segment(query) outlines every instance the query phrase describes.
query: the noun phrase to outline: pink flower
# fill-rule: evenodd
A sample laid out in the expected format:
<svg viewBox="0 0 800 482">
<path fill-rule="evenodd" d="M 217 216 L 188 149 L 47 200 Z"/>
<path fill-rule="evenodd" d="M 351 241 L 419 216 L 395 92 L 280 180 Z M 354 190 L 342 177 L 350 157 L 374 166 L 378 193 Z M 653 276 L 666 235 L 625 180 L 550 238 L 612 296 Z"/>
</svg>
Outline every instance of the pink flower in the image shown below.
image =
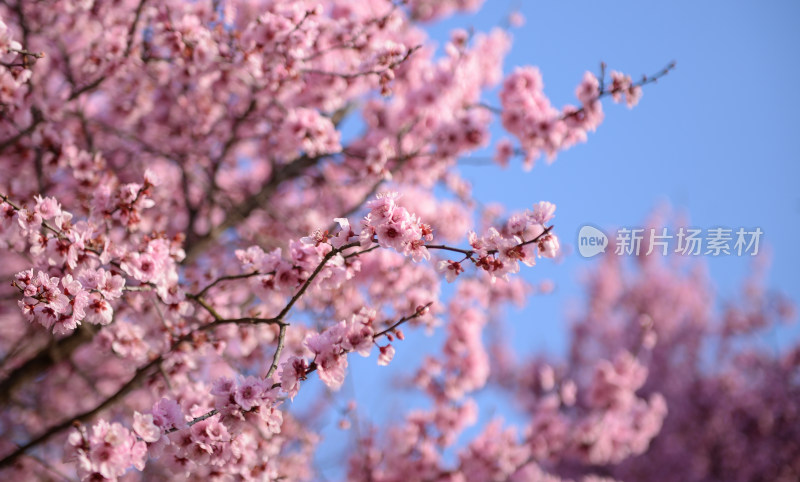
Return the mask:
<svg viewBox="0 0 800 482">
<path fill-rule="evenodd" d="M 346 331 L 341 346 L 346 352 L 354 351 L 363 356 L 368 356 L 372 348 L 374 331 L 371 324 L 371 320 L 366 323 L 362 321 L 360 316 L 354 314 L 346 324 Z"/>
<path fill-rule="evenodd" d="M 49 197 L 44 198 L 40 196 L 35 196 L 36 205 L 35 210 L 41 215 L 44 220 L 51 220 L 61 216 L 61 206 L 55 198 Z M 59 229 L 61 227 L 60 222 L 56 224 Z"/>
<path fill-rule="evenodd" d="M 352 229 L 348 219 L 344 218 L 335 218 L 334 221 L 339 225 L 340 229 L 338 233 L 330 239 L 331 245 L 335 248 L 341 248 L 343 245 L 358 241 L 358 237 Z"/>
<path fill-rule="evenodd" d="M 397 206 L 397 200 L 400 196 L 400 194 L 396 192 L 385 192 L 377 194 L 376 199 L 368 201 L 365 206 L 370 210 L 370 219 L 372 223 L 379 224 L 387 221 L 391 219 Z"/>
<path fill-rule="evenodd" d="M 632 86 L 627 89 L 625 93 L 626 97 L 626 104 L 629 109 L 637 105 L 643 94 L 642 88 L 639 86 Z"/>
<path fill-rule="evenodd" d="M 125 287 L 125 279 L 121 276 L 112 273 L 102 269 L 98 270 L 101 277 L 100 282 L 97 287 L 103 297 L 108 300 L 113 300 L 122 296 L 124 285 Z"/>
<path fill-rule="evenodd" d="M 576 89 L 575 95 L 582 104 L 589 105 L 598 99 L 600 93 L 599 86 L 599 80 L 592 73 L 587 71 L 585 73 L 582 81 Z"/>
<path fill-rule="evenodd" d="M 134 463 L 139 464 L 142 457 L 141 449 L 131 432 L 118 423 L 109 424 L 102 420 L 93 427 L 92 435 L 89 439 L 90 445 L 88 456 L 91 463 L 91 469 L 97 472 L 107 479 L 114 479 L 122 475 Z"/>
<path fill-rule="evenodd" d="M 308 367 L 306 360 L 296 356 L 292 356 L 282 365 L 283 367 L 281 373 L 281 388 L 289 395 L 290 399 L 293 399 L 299 391 L 300 381 L 306 379 L 306 374 Z"/>
<path fill-rule="evenodd" d="M 535 222 L 543 225 L 548 223 L 554 217 L 554 213 L 556 209 L 556 205 L 552 203 L 546 201 L 542 201 L 534 205 L 533 214 L 532 212 L 531 219 Z"/>
<path fill-rule="evenodd" d="M 378 360 L 378 364 L 384 366 L 388 365 L 394 357 L 395 351 L 394 347 L 390 344 L 380 348 L 380 354 Z"/>
<path fill-rule="evenodd" d="M 346 374 L 347 364 L 347 356 L 336 354 L 332 352 L 326 352 L 317 357 L 316 362 L 320 379 L 332 390 L 338 390 L 344 381 Z"/>
<path fill-rule="evenodd" d="M 552 233 L 548 233 L 548 234 L 541 238 L 538 243 L 539 251 L 540 256 L 548 258 L 554 258 L 557 254 L 560 248 L 558 237 Z"/>
<path fill-rule="evenodd" d="M 501 139 L 496 145 L 496 149 L 494 159 L 501 167 L 507 167 L 511 158 L 514 154 L 514 149 L 513 145 L 509 139 Z"/>
<path fill-rule="evenodd" d="M 146 442 L 157 442 L 161 437 L 161 430 L 154 422 L 154 418 L 152 414 L 142 414 L 138 412 L 134 412 L 134 421 L 133 426 L 134 432 Z"/>
<path fill-rule="evenodd" d="M 74 316 L 70 315 L 62 315 L 56 319 L 52 326 L 53 333 L 57 335 L 64 335 L 72 333 L 75 329 L 80 324 L 78 319 Z"/>
<path fill-rule="evenodd" d="M 179 404 L 176 401 L 165 398 L 163 398 L 154 405 L 152 411 L 153 423 L 163 431 L 174 429 L 181 429 L 186 426 L 186 422 Z"/>
<path fill-rule="evenodd" d="M 159 266 L 157 263 L 155 258 L 149 253 L 131 253 L 126 260 L 121 263 L 121 268 L 128 274 L 140 282 L 149 282 L 157 276 Z"/>
<path fill-rule="evenodd" d="M 85 310 L 86 313 L 85 320 L 89 323 L 97 325 L 106 325 L 112 322 L 113 316 L 113 310 L 110 304 L 97 293 L 92 293 L 90 296 L 89 302 Z"/>
<path fill-rule="evenodd" d="M 381 246 L 394 248 L 399 251 L 403 251 L 403 243 L 405 242 L 404 229 L 403 225 L 391 222 L 386 222 L 376 227 L 376 234 L 378 241 Z"/>
<path fill-rule="evenodd" d="M 266 387 L 262 379 L 253 376 L 249 376 L 240 382 L 234 394 L 234 399 L 236 402 L 243 410 L 248 411 L 254 407 L 262 404 L 264 395 L 268 387 Z"/>
<path fill-rule="evenodd" d="M 465 271 L 459 262 L 448 260 L 443 260 L 438 263 L 437 268 L 439 272 L 444 274 L 447 281 L 452 282 L 456 279 L 458 275 Z"/>
<path fill-rule="evenodd" d="M 42 224 L 42 216 L 37 212 L 30 212 L 24 208 L 17 211 L 17 217 L 18 223 L 21 229 L 25 232 L 33 232 L 38 231 Z"/>
<path fill-rule="evenodd" d="M 264 251 L 258 246 L 251 246 L 244 250 L 239 249 L 235 251 L 235 255 L 245 270 L 258 271 L 264 258 L 266 255 Z"/>
<path fill-rule="evenodd" d="M 514 11 L 509 14 L 509 20 L 508 18 L 509 24 L 513 27 L 522 27 L 525 23 L 525 17 L 520 11 Z"/>
</svg>

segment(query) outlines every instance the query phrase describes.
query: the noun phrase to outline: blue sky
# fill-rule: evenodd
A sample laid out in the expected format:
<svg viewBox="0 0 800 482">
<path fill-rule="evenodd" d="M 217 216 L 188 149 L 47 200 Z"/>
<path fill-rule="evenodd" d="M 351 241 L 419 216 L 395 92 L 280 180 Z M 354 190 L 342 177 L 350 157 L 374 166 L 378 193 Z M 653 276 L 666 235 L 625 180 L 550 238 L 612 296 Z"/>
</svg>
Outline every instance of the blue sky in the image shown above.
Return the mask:
<svg viewBox="0 0 800 482">
<path fill-rule="evenodd" d="M 556 106 L 575 102 L 573 91 L 586 69 L 596 72 L 600 61 L 634 76 L 653 73 L 674 59 L 678 68 L 657 84 L 647 86 L 640 104 L 634 110 L 605 102 L 606 121 L 586 143 L 561 154 L 550 167 L 540 160 L 531 172 L 523 173 L 518 163 L 502 170 L 494 166 L 463 166 L 462 173 L 474 184 L 474 195 L 483 202 L 499 201 L 512 210 L 526 209 L 541 199 L 557 203 L 556 231 L 564 244 L 575 245 L 579 227 L 589 222 L 606 230 L 616 226 L 639 226 L 654 208 L 665 203 L 688 214 L 695 227 L 762 228 L 762 249 L 768 246 L 773 258 L 767 284 L 800 301 L 800 194 L 796 186 L 800 178 L 800 157 L 796 144 L 800 106 L 800 55 L 796 54 L 800 41 L 800 3 L 727 1 L 615 2 L 578 1 L 560 2 L 511 2 L 490 0 L 478 14 L 458 16 L 430 28 L 431 36 L 443 42 L 453 27 L 472 27 L 481 32 L 499 24 L 515 4 L 528 20 L 522 28 L 513 30 L 514 46 L 505 63 L 506 72 L 519 65 L 537 65 L 543 74 L 546 93 Z M 552 278 L 558 289 L 550 296 L 533 298 L 525 310 L 509 312 L 508 324 L 514 332 L 515 346 L 520 352 L 562 354 L 568 341 L 565 314 L 569 305 L 583 297 L 578 275 L 592 264 L 574 253 L 558 264 L 544 260 L 521 274 L 532 282 Z M 398 346 L 396 361 L 389 370 L 376 368 L 374 357 L 365 361 L 352 356 L 351 374 L 340 398 L 343 404 L 354 394 L 361 404 L 363 416 L 380 423 L 392 423 L 418 398 L 387 397 L 385 390 L 395 375 L 412 373 L 424 350 L 437 346 L 442 338 L 427 339 L 414 335 Z M 733 295 L 749 269 L 750 257 L 704 258 L 715 286 L 722 295 Z M 488 411 L 515 420 L 513 409 L 489 396 L 482 420 L 487 420 Z M 337 450 L 323 450 L 319 462 L 338 474 Z M 333 427 L 323 432 L 330 442 L 342 441 L 343 434 Z M 785 329 L 785 339 L 800 336 L 797 325 Z"/>
</svg>

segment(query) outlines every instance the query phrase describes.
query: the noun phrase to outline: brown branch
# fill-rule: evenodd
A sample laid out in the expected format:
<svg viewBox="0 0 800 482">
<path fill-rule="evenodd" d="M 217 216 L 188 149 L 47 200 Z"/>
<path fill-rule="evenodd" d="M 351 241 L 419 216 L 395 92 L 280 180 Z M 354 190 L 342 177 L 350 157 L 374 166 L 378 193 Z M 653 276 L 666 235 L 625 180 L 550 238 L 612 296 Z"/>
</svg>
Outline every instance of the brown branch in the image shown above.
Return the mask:
<svg viewBox="0 0 800 482">
<path fill-rule="evenodd" d="M 409 49 L 402 58 L 391 63 L 385 68 L 378 70 L 371 70 L 349 73 L 341 73 L 326 71 L 315 69 L 304 69 L 300 71 L 307 74 L 314 74 L 319 75 L 340 77 L 346 79 L 351 79 L 371 75 L 380 75 L 394 69 L 403 63 L 416 51 L 422 47 L 418 45 Z"/>
<path fill-rule="evenodd" d="M 466 256 L 466 259 L 470 259 L 471 261 L 476 262 L 473 257 L 476 253 L 476 250 L 458 248 L 444 245 L 424 245 L 428 249 L 442 250 L 460 253 Z M 524 246 L 538 242 L 551 232 L 555 225 L 552 225 L 545 228 L 544 231 L 534 238 L 530 240 L 521 242 L 513 247 L 515 248 Z M 497 254 L 499 250 L 493 249 L 486 252 L 490 255 Z"/>
<path fill-rule="evenodd" d="M 644 75 L 640 81 L 632 83 L 630 87 L 642 87 L 651 83 L 655 83 L 676 67 L 676 62 L 673 61 L 659 71 L 649 76 Z M 608 96 L 621 92 L 620 88 L 612 89 L 606 89 L 607 84 L 605 81 L 605 63 L 601 63 L 601 74 L 598 79 L 600 84 L 599 92 L 597 96 L 594 100 L 599 100 Z M 481 102 L 471 106 L 485 109 L 495 114 L 501 115 L 504 109 Z M 582 107 L 572 112 L 559 116 L 556 120 L 562 120 L 579 115 L 585 111 L 585 107 Z M 519 155 L 519 152 L 514 153 Z"/>
<path fill-rule="evenodd" d="M 412 315 L 408 315 L 403 317 L 393 324 L 386 329 L 377 333 L 373 335 L 373 339 L 376 339 L 389 333 L 393 331 L 406 322 L 421 316 L 425 314 L 430 306 L 434 303 L 430 302 L 425 305 L 418 307 L 416 311 Z"/>
<path fill-rule="evenodd" d="M 278 367 L 278 363 L 280 359 L 281 354 L 285 344 L 285 340 L 286 330 L 288 324 L 281 324 L 279 330 L 279 331 L 276 349 L 273 355 L 273 359 L 267 374 L 266 374 L 265 378 L 269 379 L 274 373 Z"/>
<path fill-rule="evenodd" d="M 123 54 L 123 58 L 127 58 L 131 52 L 134 40 L 136 28 L 140 19 L 144 6 L 147 0 L 140 0 L 134 15 L 134 20 L 129 28 L 126 46 L 125 50 Z M 88 84 L 80 88 L 74 88 L 67 99 L 67 102 L 74 100 L 83 94 L 92 90 L 100 86 L 104 81 L 108 79 L 108 75 L 102 75 Z"/>
<path fill-rule="evenodd" d="M 17 389 L 27 382 L 41 375 L 52 366 L 63 360 L 68 358 L 81 346 L 92 339 L 99 329 L 93 325 L 83 324 L 70 335 L 55 342 L 40 350 L 37 354 L 15 369 L 4 379 L 0 383 L 0 404 L 6 404 Z"/>
<path fill-rule="evenodd" d="M 96 88 L 106 80 L 107 76 L 104 75 L 96 79 L 90 83 L 80 88 L 74 89 L 72 91 L 67 99 L 67 102 L 74 100 L 83 94 Z"/>
<path fill-rule="evenodd" d="M 134 20 L 131 25 L 128 31 L 127 42 L 123 57 L 128 57 L 132 49 L 134 41 L 137 26 L 141 16 L 144 7 L 147 0 L 140 0 L 135 12 Z"/>
<path fill-rule="evenodd" d="M 676 67 L 676 62 L 673 61 L 656 73 L 650 76 L 643 76 L 640 81 L 632 83 L 630 87 L 641 87 L 656 82 L 667 74 Z M 601 76 L 600 80 L 601 84 L 600 92 L 595 100 L 599 100 L 603 98 L 620 92 L 622 89 L 606 89 L 606 83 L 604 78 L 605 68 L 604 62 L 601 66 Z M 584 106 L 561 117 L 562 120 L 579 115 L 585 111 Z"/>
<path fill-rule="evenodd" d="M 316 268 L 294 296 L 290 300 L 288 304 L 284 308 L 277 317 L 281 321 L 292 307 L 306 291 L 310 284 L 323 268 L 327 262 L 337 254 L 349 248 L 359 246 L 359 242 L 353 242 L 334 249 L 333 249 L 326 254 Z"/>
<path fill-rule="evenodd" d="M 371 247 L 360 251 L 354 252 L 344 256 L 345 259 L 349 259 L 353 257 L 356 257 L 361 255 L 375 250 L 379 248 L 381 246 L 377 245 L 375 245 Z"/>
<path fill-rule="evenodd" d="M 265 274 L 257 271 L 253 272 L 244 274 L 222 276 L 216 279 L 202 289 L 196 294 L 190 295 L 190 297 L 195 298 L 200 298 L 204 296 L 209 290 L 217 285 L 222 282 L 230 280 L 244 279 Z"/>
<path fill-rule="evenodd" d="M 220 224 L 210 230 L 207 234 L 197 235 L 192 231 L 187 232 L 187 239 L 184 245 L 186 256 L 182 263 L 189 263 L 204 249 L 226 230 L 233 227 L 246 218 L 258 208 L 266 204 L 269 199 L 274 195 L 283 183 L 300 177 L 309 168 L 315 165 L 323 158 L 331 154 L 327 154 L 314 157 L 303 156 L 284 166 L 267 181 L 258 193 L 251 195 L 240 204 L 229 209 L 225 218 Z"/>
</svg>

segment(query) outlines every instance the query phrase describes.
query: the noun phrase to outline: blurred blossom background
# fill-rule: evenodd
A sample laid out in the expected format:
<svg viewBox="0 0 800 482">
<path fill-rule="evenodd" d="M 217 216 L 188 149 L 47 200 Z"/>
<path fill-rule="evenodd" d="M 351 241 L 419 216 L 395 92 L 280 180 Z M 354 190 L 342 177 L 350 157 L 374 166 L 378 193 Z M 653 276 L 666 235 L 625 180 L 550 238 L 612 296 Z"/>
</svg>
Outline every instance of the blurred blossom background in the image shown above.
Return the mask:
<svg viewBox="0 0 800 482">
<path fill-rule="evenodd" d="M 544 79 L 545 91 L 556 107 L 575 102 L 574 89 L 586 70 L 598 73 L 601 60 L 611 69 L 634 74 L 653 74 L 674 60 L 678 67 L 659 82 L 646 87 L 640 104 L 631 112 L 622 104 L 605 103 L 605 121 L 588 142 L 561 153 L 551 166 L 541 158 L 531 172 L 523 173 L 518 159 L 504 170 L 493 164 L 491 149 L 461 160 L 461 174 L 472 183 L 474 197 L 484 203 L 501 202 L 511 211 L 527 209 L 542 199 L 558 205 L 554 223 L 566 255 L 558 262 L 542 259 L 536 269 L 522 270 L 519 275 L 548 294 L 537 294 L 524 310 L 510 309 L 502 322 L 518 354 L 529 357 L 538 353 L 562 360 L 568 348 L 570 319 L 586 298 L 581 276 L 599 260 L 581 258 L 576 249 L 578 229 L 588 223 L 610 232 L 620 227 L 645 227 L 654 211 L 697 228 L 762 229 L 758 259 L 770 261 L 765 285 L 800 301 L 800 190 L 800 161 L 796 147 L 800 90 L 796 87 L 800 66 L 796 49 L 800 42 L 800 2 L 678 1 L 645 4 L 631 1 L 609 3 L 589 1 L 553 2 L 493 0 L 474 13 L 458 15 L 430 27 L 428 32 L 442 47 L 456 27 L 480 32 L 507 25 L 509 15 L 516 11 L 524 17 L 524 25 L 512 27 L 513 47 L 505 62 L 506 73 L 521 65 L 538 65 Z M 389 368 L 377 366 L 372 358 L 350 357 L 351 375 L 330 402 L 345 412 L 351 399 L 359 400 L 356 423 L 348 431 L 339 428 L 340 417 L 335 413 L 320 422 L 324 439 L 317 462 L 323 474 L 336 480 L 343 476 L 342 449 L 367 421 L 383 427 L 400 421 L 400 412 L 427 404 L 426 399 L 402 387 L 427 352 L 441 345 L 444 333 L 426 334 L 411 329 Z M 756 258 L 732 255 L 719 257 L 697 256 L 688 262 L 703 265 L 721 299 L 735 298 Z M 476 395 L 481 409 L 478 423 L 462 435 L 462 441 L 472 439 L 491 418 L 500 416 L 508 423 L 524 420 L 508 398 L 486 388 Z M 800 336 L 800 325 L 790 324 L 765 332 L 752 342 L 779 353 Z M 302 411 L 324 387 L 314 378 L 294 401 Z M 351 121 L 344 132 L 359 132 L 359 121 Z M 499 105 L 493 94 L 486 99 L 488 104 Z M 495 139 L 504 137 L 497 127 Z"/>
</svg>

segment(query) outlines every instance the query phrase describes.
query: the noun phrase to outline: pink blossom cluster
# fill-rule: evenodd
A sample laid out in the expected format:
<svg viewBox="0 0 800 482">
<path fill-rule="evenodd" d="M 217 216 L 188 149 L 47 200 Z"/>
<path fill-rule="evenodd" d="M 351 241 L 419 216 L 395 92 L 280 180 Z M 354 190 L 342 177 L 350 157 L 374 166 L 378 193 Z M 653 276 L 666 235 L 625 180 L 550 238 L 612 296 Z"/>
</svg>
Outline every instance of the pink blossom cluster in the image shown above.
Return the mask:
<svg viewBox="0 0 800 482">
<path fill-rule="evenodd" d="M 552 162 L 558 151 L 566 149 L 579 142 L 586 142 L 587 132 L 596 130 L 604 116 L 599 99 L 601 94 L 598 79 L 589 72 L 585 73 L 584 78 L 575 93 L 581 102 L 580 108 L 569 105 L 560 110 L 554 108 L 543 92 L 544 85 L 539 70 L 534 67 L 517 68 L 504 82 L 500 95 L 502 106 L 502 122 L 504 127 L 518 139 L 525 156 L 524 168 L 530 169 L 543 152 L 547 156 L 548 162 Z M 504 165 L 513 152 L 508 143 L 498 145 L 497 160 Z"/>
<path fill-rule="evenodd" d="M 266 254 L 259 246 L 252 246 L 244 250 L 236 250 L 236 256 L 246 271 L 258 274 L 253 279 L 252 284 L 257 293 L 266 300 L 274 292 L 286 294 L 292 293 L 296 288 L 306 281 L 325 256 L 332 252 L 334 247 L 318 234 L 290 242 L 288 257 L 284 257 L 279 247 Z M 320 284 L 330 287 L 334 287 L 352 276 L 352 269 L 345 266 L 344 259 L 340 253 L 336 253 L 327 263 L 317 279 Z M 332 244 L 336 244 L 335 240 L 331 240 Z"/>
<path fill-rule="evenodd" d="M 540 398 L 533 408 L 532 423 L 529 429 L 529 438 L 534 457 L 542 461 L 552 460 L 577 461 L 589 465 L 604 465 L 618 463 L 630 457 L 644 453 L 648 448 L 650 442 L 658 433 L 667 414 L 667 407 L 663 397 L 656 393 L 645 399 L 636 394 L 644 382 L 648 372 L 629 353 L 623 352 L 616 357 L 613 363 L 603 360 L 598 363 L 594 377 L 589 383 L 586 401 L 579 399 L 581 391 L 571 380 L 555 380 L 552 376 L 548 379 L 546 372 L 539 372 Z"/>
<path fill-rule="evenodd" d="M 528 266 L 535 265 L 537 257 L 555 258 L 560 248 L 558 237 L 545 226 L 554 216 L 555 205 L 548 202 L 540 202 L 534 206 L 534 210 L 511 216 L 501 232 L 491 226 L 481 238 L 473 230 L 469 234 L 469 240 L 472 250 L 465 253 L 467 258 L 461 261 L 441 260 L 436 267 L 444 274 L 449 283 L 465 270 L 460 265 L 469 258 L 477 267 L 489 274 L 492 279 L 507 278 L 508 274 L 518 272 L 520 262 Z"/>
<path fill-rule="evenodd" d="M 369 212 L 362 222 L 363 228 L 360 234 L 362 245 L 367 246 L 375 239 L 381 247 L 392 248 L 398 252 L 411 257 L 416 261 L 431 259 L 424 242 L 433 240 L 433 232 L 430 226 L 424 223 L 405 208 L 396 204 L 399 194 L 395 192 L 380 193 L 376 199 L 366 203 Z"/>
<path fill-rule="evenodd" d="M 143 471 L 150 447 L 157 446 L 159 454 L 165 451 L 165 447 L 170 446 L 172 441 L 165 435 L 187 426 L 178 403 L 165 398 L 155 404 L 151 413 L 143 414 L 134 412 L 133 432 L 117 422 L 110 424 L 103 420 L 92 426 L 91 434 L 81 425 L 71 432 L 67 442 L 66 457 L 76 462 L 82 479 L 91 480 L 99 477 L 110 480 L 116 480 L 132 467 Z"/>
<path fill-rule="evenodd" d="M 442 1 L 430 0 L 410 0 L 408 3 L 411 9 L 412 14 L 414 17 L 424 21 L 430 21 L 442 17 L 448 16 L 458 11 L 473 11 L 478 10 L 484 0 L 446 0 Z"/>
<path fill-rule="evenodd" d="M 151 197 L 153 187 L 158 184 L 158 176 L 149 168 L 144 174 L 144 183 L 138 183 L 134 182 L 122 184 L 113 189 L 109 185 L 99 184 L 93 193 L 91 209 L 91 218 L 96 221 L 112 219 L 133 232 L 141 229 L 142 211 L 153 207 L 156 203 Z M 93 164 L 101 163 L 103 160 L 95 158 L 87 159 L 88 153 L 75 151 L 72 164 L 77 171 L 84 169 Z"/>
<path fill-rule="evenodd" d="M 624 98 L 626 105 L 630 108 L 634 107 L 639 101 L 643 93 L 642 92 L 642 87 L 633 83 L 630 76 L 613 70 L 610 74 L 612 83 L 609 88 L 612 97 L 615 102 L 619 102 Z"/>
<path fill-rule="evenodd" d="M 273 433 L 279 433 L 282 420 L 281 411 L 276 410 L 278 391 L 273 386 L 271 380 L 250 376 L 241 378 L 236 382 L 227 378 L 221 378 L 215 381 L 211 391 L 215 401 L 215 407 L 222 415 L 224 423 L 234 429 L 237 424 L 246 423 L 245 413 L 257 413 Z"/>
<path fill-rule="evenodd" d="M 20 53 L 22 50 L 22 46 L 19 42 L 15 40 L 7 24 L 0 17 L 0 103 L 6 108 L 12 109 L 20 102 L 26 91 L 25 85 L 30 80 L 32 72 L 26 66 L 25 60 L 26 58 L 25 54 Z M 21 60 L 18 63 L 14 60 Z"/>
<path fill-rule="evenodd" d="M 442 351 L 444 355 L 443 359 L 428 358 L 417 374 L 415 380 L 418 386 L 439 400 L 460 400 L 467 394 L 485 386 L 489 376 L 488 355 L 482 343 L 483 329 L 487 321 L 485 314 L 480 309 L 454 301 L 448 308 L 450 322 L 447 327 L 447 337 Z"/>
<path fill-rule="evenodd" d="M 300 380 L 305 379 L 311 365 L 315 366 L 321 380 L 331 389 L 338 390 L 344 381 L 346 374 L 348 353 L 355 352 L 363 356 L 369 356 L 377 337 L 373 325 L 376 315 L 374 311 L 362 311 L 355 314 L 348 320 L 344 320 L 320 333 L 311 333 L 306 336 L 304 343 L 314 357 L 310 365 L 304 358 L 295 356 L 286 361 L 281 372 L 281 387 L 292 398 L 297 394 Z M 378 365 L 388 365 L 394 354 L 394 349 L 390 343 L 379 347 L 380 354 L 378 358 Z M 397 337 L 403 337 L 402 332 L 398 332 Z"/>
<path fill-rule="evenodd" d="M 491 363 L 480 339 L 487 320 L 485 310 L 497 307 L 496 303 L 516 299 L 514 284 L 498 281 L 487 294 L 479 281 L 465 281 L 459 285 L 456 295 L 448 308 L 448 335 L 442 350 L 443 359 L 426 358 L 414 380 L 434 401 L 432 409 L 413 411 L 382 438 L 372 434 L 360 438 L 358 448 L 351 457 L 348 475 L 351 480 L 370 480 L 393 481 L 410 478 L 478 481 L 489 480 L 604 480 L 593 476 L 562 470 L 559 464 L 598 466 L 621 460 L 643 452 L 658 430 L 666 412 L 663 400 L 655 395 L 649 402 L 635 395 L 644 382 L 646 370 L 628 353 L 620 355 L 614 363 L 602 361 L 586 387 L 586 392 L 599 395 L 582 397 L 575 382 L 558 376 L 552 367 L 544 365 L 538 370 L 523 370 L 519 376 L 534 374 L 536 400 L 530 423 L 522 435 L 514 427 L 505 427 L 500 419 L 493 420 L 466 446 L 457 450 L 458 458 L 456 465 L 446 462 L 441 454 L 477 419 L 477 405 L 467 395 L 483 388 L 487 384 Z"/>
<path fill-rule="evenodd" d="M 39 271 L 35 276 L 32 269 L 17 273 L 15 285 L 22 293 L 24 298 L 18 302 L 23 313 L 29 321 L 38 323 L 57 334 L 69 334 L 83 321 L 97 325 L 107 325 L 112 321 L 113 310 L 109 302 L 122 296 L 124 278 L 101 269 L 97 271 L 82 270 L 77 279 L 68 273 L 62 278 L 48 276 L 45 272 Z"/>
<path fill-rule="evenodd" d="M 93 426 L 90 434 L 84 429 L 75 430 L 69 435 L 67 457 L 75 461 L 81 478 L 85 480 L 99 479 L 116 480 L 126 472 L 130 466 L 134 466 L 140 470 L 144 468 L 147 451 L 145 442 L 138 440 L 132 432 L 120 424 L 115 422 L 110 424 L 104 420 Z"/>
</svg>

